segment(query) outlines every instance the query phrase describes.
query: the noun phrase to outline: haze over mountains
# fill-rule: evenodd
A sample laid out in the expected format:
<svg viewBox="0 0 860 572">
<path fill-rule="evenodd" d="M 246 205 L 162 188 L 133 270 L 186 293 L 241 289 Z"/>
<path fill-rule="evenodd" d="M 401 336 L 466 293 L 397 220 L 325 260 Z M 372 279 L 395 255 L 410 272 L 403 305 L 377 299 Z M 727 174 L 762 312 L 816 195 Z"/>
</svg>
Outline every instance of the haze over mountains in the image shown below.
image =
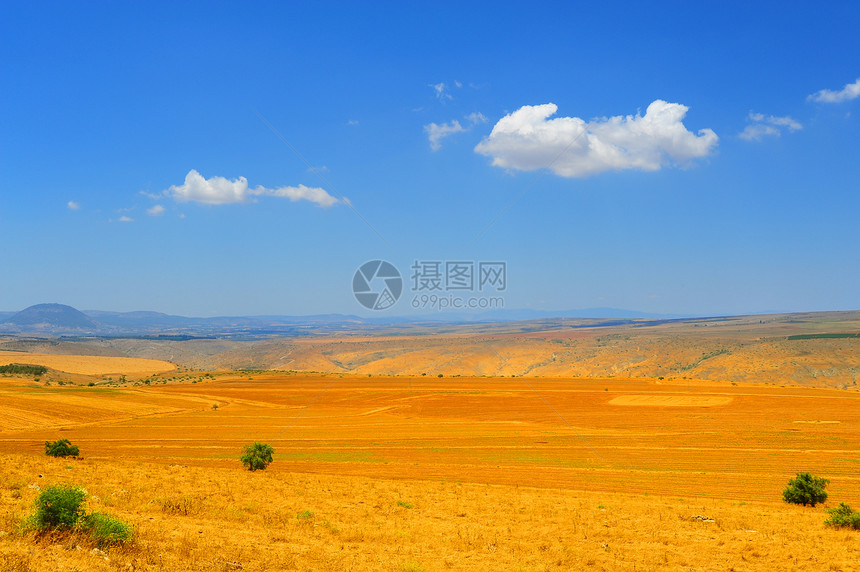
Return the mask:
<svg viewBox="0 0 860 572">
<path fill-rule="evenodd" d="M 370 318 L 340 314 L 296 316 L 246 316 L 199 318 L 179 316 L 150 311 L 116 312 L 96 310 L 81 311 L 67 305 L 50 303 L 31 306 L 19 312 L 0 312 L 0 334 L 65 335 L 83 335 L 106 336 L 133 335 L 167 337 L 190 336 L 240 337 L 245 336 L 285 336 L 304 335 L 312 331 L 316 333 L 330 333 L 356 330 L 360 328 L 375 328 L 416 324 L 459 324 L 532 320 L 554 318 L 575 318 L 620 321 L 639 319 L 663 320 L 678 318 L 682 316 L 653 314 L 610 308 L 595 308 L 554 312 L 530 310 L 501 310 L 476 314 L 437 313 L 417 316 L 384 315 Z"/>
<path fill-rule="evenodd" d="M 288 317 L 277 316 L 190 318 L 147 312 L 82 312 L 64 305 L 46 303 L 6 316 L 0 324 L 0 351 L 14 352 L 152 358 L 202 370 L 286 370 L 368 375 L 607 377 L 656 377 L 825 386 L 860 390 L 860 311 L 687 318 L 543 318 L 530 320 L 410 321 L 404 318 L 370 319 L 339 315 Z"/>
</svg>

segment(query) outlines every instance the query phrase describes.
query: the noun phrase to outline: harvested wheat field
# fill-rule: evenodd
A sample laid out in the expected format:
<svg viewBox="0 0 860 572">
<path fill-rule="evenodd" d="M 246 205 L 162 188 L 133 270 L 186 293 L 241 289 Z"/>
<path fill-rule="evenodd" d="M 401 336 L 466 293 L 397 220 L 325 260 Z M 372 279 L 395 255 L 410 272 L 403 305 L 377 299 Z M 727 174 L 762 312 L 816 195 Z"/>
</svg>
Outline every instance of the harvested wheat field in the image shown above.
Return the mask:
<svg viewBox="0 0 860 572">
<path fill-rule="evenodd" d="M 101 376 L 114 375 L 125 375 L 131 377 L 143 377 L 176 369 L 175 364 L 166 361 L 140 358 L 76 355 L 47 354 L 37 353 L 5 351 L 0 351 L 0 365 L 4 365 L 16 363 L 25 363 L 31 365 L 40 365 L 63 372 L 77 374 Z"/>
<path fill-rule="evenodd" d="M 860 503 L 860 397 L 855 392 L 711 382 L 605 379 L 373 377 L 275 373 L 218 374 L 214 380 L 105 390 L 99 387 L 53 387 L 7 382 L 0 407 L 0 450 L 4 455 L 2 495 L 7 568 L 42 570 L 126 567 L 130 569 L 363 570 L 512 569 L 851 570 L 857 557 L 857 534 L 826 528 L 823 509 L 785 505 L 780 494 L 788 479 L 801 470 L 830 478 L 828 506 Z M 29 510 L 37 487 L 54 481 L 84 485 L 98 510 L 112 511 L 137 527 L 137 543 L 108 553 L 111 562 L 90 555 L 84 540 L 67 539 L 58 545 L 15 533 L 15 521 Z M 237 460 L 242 446 L 253 441 L 267 442 L 275 448 L 275 462 L 263 473 L 248 473 Z M 80 446 L 83 460 L 48 459 L 42 454 L 44 441 L 63 437 Z M 32 413 L 52 403 L 49 418 L 15 425 L 3 408 Z M 80 541 L 82 552 L 63 549 Z"/>
</svg>

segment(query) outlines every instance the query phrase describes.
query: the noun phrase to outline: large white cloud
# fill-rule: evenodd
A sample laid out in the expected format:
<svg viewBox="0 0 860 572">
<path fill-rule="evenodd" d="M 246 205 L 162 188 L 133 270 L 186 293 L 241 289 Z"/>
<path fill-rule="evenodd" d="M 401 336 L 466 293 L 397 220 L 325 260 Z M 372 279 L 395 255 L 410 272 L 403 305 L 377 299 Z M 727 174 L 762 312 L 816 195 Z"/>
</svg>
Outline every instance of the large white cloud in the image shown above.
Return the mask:
<svg viewBox="0 0 860 572">
<path fill-rule="evenodd" d="M 198 172 L 192 169 L 186 176 L 184 184 L 171 186 L 164 194 L 180 202 L 194 202 L 217 205 L 252 202 L 259 196 L 271 196 L 288 198 L 292 201 L 305 200 L 313 202 L 322 207 L 330 207 L 340 201 L 321 188 L 313 188 L 302 185 L 295 187 L 282 187 L 272 189 L 260 186 L 250 188 L 245 177 L 232 180 L 217 176 L 206 179 Z"/>
<path fill-rule="evenodd" d="M 527 171 L 548 168 L 562 177 L 583 177 L 611 170 L 637 169 L 655 171 L 668 164 L 684 164 L 695 158 L 707 156 L 717 144 L 719 137 L 710 129 L 702 129 L 696 134 L 687 130 L 682 121 L 689 108 L 680 104 L 656 100 L 648 106 L 644 116 L 617 116 L 595 120 L 588 123 L 577 117 L 549 118 L 557 112 L 557 106 L 551 103 L 534 106 L 525 106 L 499 120 L 488 137 L 475 147 L 475 152 L 491 157 L 493 166 Z"/>
<path fill-rule="evenodd" d="M 860 77 L 854 83 L 846 84 L 842 90 L 836 91 L 827 89 L 823 89 L 814 94 L 810 95 L 807 99 L 818 102 L 827 103 L 837 103 L 854 99 L 860 96 Z"/>
</svg>

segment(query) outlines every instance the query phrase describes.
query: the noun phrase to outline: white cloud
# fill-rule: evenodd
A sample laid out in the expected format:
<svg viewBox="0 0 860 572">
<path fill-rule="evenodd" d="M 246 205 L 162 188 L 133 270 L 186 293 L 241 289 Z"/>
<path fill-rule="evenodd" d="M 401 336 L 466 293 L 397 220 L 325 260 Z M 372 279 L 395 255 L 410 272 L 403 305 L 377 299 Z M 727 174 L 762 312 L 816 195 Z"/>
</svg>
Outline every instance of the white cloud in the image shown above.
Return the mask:
<svg viewBox="0 0 860 572">
<path fill-rule="evenodd" d="M 75 211 L 80 210 L 81 206 L 80 208 L 80 204 L 74 201 L 68 201 L 67 205 L 67 209 Z"/>
<path fill-rule="evenodd" d="M 135 220 L 134 219 L 124 215 L 118 219 L 120 223 L 121 222 L 132 222 Z"/>
<path fill-rule="evenodd" d="M 447 100 L 453 99 L 448 90 L 448 86 L 443 82 L 436 84 L 431 84 L 429 85 L 434 91 L 436 98 L 442 101 Z"/>
<path fill-rule="evenodd" d="M 836 91 L 823 89 L 814 94 L 808 95 L 807 100 L 825 103 L 838 103 L 855 99 L 860 96 L 860 77 L 854 83 L 846 84 L 842 90 Z"/>
<path fill-rule="evenodd" d="M 740 138 L 752 141 L 759 141 L 768 136 L 780 136 L 781 132 L 775 127 L 769 125 L 759 124 L 747 125 L 744 130 L 739 135 Z"/>
<path fill-rule="evenodd" d="M 467 127 L 463 127 L 458 120 L 453 120 L 447 123 L 440 124 L 432 123 L 424 126 L 424 130 L 427 135 L 432 150 L 437 152 L 441 147 L 441 139 L 454 134 L 469 131 L 475 125 L 481 123 L 485 123 L 489 120 L 479 112 L 473 112 L 464 118 L 471 124 Z"/>
<path fill-rule="evenodd" d="M 480 112 L 474 112 L 466 116 L 466 119 L 474 125 L 481 123 L 486 123 L 489 119 Z"/>
<path fill-rule="evenodd" d="M 347 125 L 350 126 L 355 126 L 359 125 L 359 121 L 350 119 L 350 120 L 347 121 Z"/>
<path fill-rule="evenodd" d="M 187 175 L 183 185 L 173 185 L 162 194 L 170 197 L 179 202 L 195 202 L 213 205 L 219 205 L 252 202 L 261 196 L 288 197 L 291 201 L 306 200 L 313 202 L 322 207 L 329 207 L 340 202 L 321 188 L 310 188 L 303 185 L 296 187 L 284 187 L 272 189 L 260 186 L 249 188 L 246 177 L 240 177 L 232 181 L 218 176 L 206 179 L 196 171 L 192 169 Z"/>
<path fill-rule="evenodd" d="M 324 189 L 316 187 L 309 187 L 300 184 L 298 187 L 283 187 L 276 189 L 267 190 L 266 194 L 272 196 L 289 198 L 293 202 L 301 200 L 307 200 L 316 203 L 322 207 L 329 207 L 340 201 L 327 193 Z"/>
<path fill-rule="evenodd" d="M 748 116 L 748 120 L 754 122 L 746 127 L 739 135 L 740 138 L 752 141 L 759 141 L 766 137 L 770 136 L 779 137 L 782 133 L 782 128 L 787 128 L 791 133 L 803 129 L 800 123 L 789 116 L 779 117 L 771 115 L 767 116 L 761 113 L 756 113 L 751 111 Z"/>
<path fill-rule="evenodd" d="M 161 205 L 155 205 L 146 211 L 148 215 L 153 216 L 160 216 L 164 214 L 165 208 Z"/>
<path fill-rule="evenodd" d="M 449 136 L 453 134 L 466 131 L 456 119 L 440 125 L 435 123 L 431 123 L 424 126 L 425 133 L 427 133 L 430 146 L 433 151 L 438 151 L 441 147 L 441 139 Z"/>
<path fill-rule="evenodd" d="M 548 168 L 558 175 L 565 177 L 583 177 L 611 170 L 638 169 L 653 172 L 668 164 L 684 164 L 695 158 L 707 156 L 717 144 L 719 137 L 710 129 L 702 129 L 696 134 L 686 129 L 682 121 L 689 108 L 680 104 L 656 100 L 648 106 L 645 115 L 605 117 L 588 123 L 577 117 L 562 117 L 548 119 L 557 112 L 557 106 L 551 103 L 534 106 L 525 106 L 499 120 L 489 135 L 475 147 L 475 152 L 492 157 L 493 166 L 527 171 Z"/>
</svg>

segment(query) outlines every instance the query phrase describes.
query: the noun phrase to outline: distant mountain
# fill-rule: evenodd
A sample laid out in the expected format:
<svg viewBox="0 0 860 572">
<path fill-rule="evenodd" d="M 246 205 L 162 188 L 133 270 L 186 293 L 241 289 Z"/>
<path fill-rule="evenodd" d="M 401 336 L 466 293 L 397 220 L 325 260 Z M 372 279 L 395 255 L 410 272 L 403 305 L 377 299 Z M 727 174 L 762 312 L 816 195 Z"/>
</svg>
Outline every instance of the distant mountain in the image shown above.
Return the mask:
<svg viewBox="0 0 860 572">
<path fill-rule="evenodd" d="M 610 308 L 595 308 L 561 311 L 502 309 L 476 313 L 437 312 L 409 315 L 391 315 L 383 312 L 370 316 L 331 314 L 298 316 L 264 315 L 253 316 L 187 317 L 148 311 L 118 312 L 94 310 L 79 311 L 69 306 L 58 304 L 40 304 L 16 313 L 0 314 L 0 333 L 52 335 L 62 336 L 89 335 L 112 337 L 137 337 L 163 339 L 210 337 L 238 339 L 258 339 L 276 336 L 336 335 L 367 330 L 381 330 L 389 328 L 410 328 L 427 324 L 433 327 L 561 319 L 586 320 L 582 327 L 594 327 L 594 321 L 599 320 L 601 325 L 638 320 L 660 320 L 686 318 L 691 316 L 655 314 Z"/>
<path fill-rule="evenodd" d="M 24 329 L 52 330 L 93 331 L 99 330 L 99 325 L 87 316 L 73 307 L 61 304 L 51 303 L 53 304 L 38 304 L 27 308 L 3 320 L 4 323 L 18 326 Z"/>
</svg>

